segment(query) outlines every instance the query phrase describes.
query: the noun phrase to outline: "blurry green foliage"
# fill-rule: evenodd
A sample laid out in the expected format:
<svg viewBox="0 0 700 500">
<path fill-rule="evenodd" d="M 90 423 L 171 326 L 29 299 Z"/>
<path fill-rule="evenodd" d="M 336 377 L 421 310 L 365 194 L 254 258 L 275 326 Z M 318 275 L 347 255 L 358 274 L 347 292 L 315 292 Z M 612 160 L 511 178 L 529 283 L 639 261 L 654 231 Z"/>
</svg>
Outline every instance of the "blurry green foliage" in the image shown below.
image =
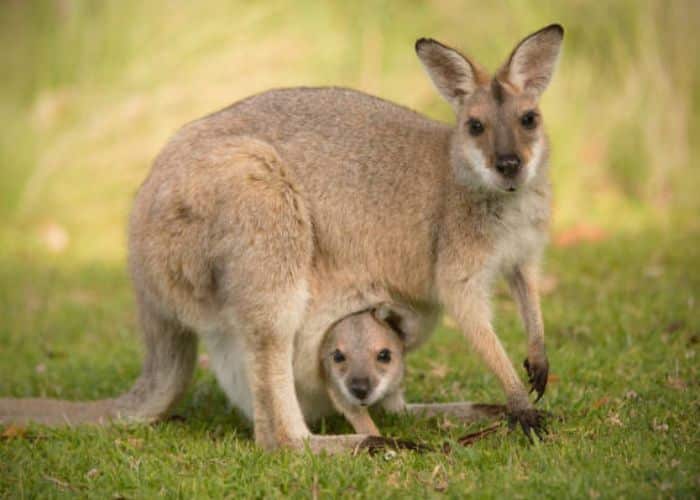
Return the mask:
<svg viewBox="0 0 700 500">
<path fill-rule="evenodd" d="M 0 3 L 0 65 L 3 75 L 0 84 L 0 216 L 13 237 L 33 245 L 46 224 L 58 223 L 71 235 L 71 255 L 79 259 L 123 259 L 124 225 L 130 199 L 157 151 L 179 125 L 250 94 L 272 87 L 296 85 L 338 85 L 354 87 L 408 105 L 439 119 L 452 120 L 449 109 L 432 88 L 415 57 L 412 44 L 419 36 L 431 36 L 458 47 L 490 68 L 497 68 L 519 38 L 548 23 L 561 22 L 566 28 L 565 50 L 557 75 L 542 104 L 553 144 L 552 169 L 556 195 L 555 228 L 561 229 L 582 222 L 598 224 L 610 230 L 634 231 L 660 221 L 698 232 L 693 214 L 700 205 L 694 195 L 700 176 L 691 159 L 697 157 L 700 108 L 699 40 L 700 4 L 694 1 L 519 1 L 481 2 L 464 0 L 345 2 L 233 2 L 220 0 L 143 2 L 132 0 L 110 2 L 62 0 L 27 2 L 17 0 Z"/>
</svg>

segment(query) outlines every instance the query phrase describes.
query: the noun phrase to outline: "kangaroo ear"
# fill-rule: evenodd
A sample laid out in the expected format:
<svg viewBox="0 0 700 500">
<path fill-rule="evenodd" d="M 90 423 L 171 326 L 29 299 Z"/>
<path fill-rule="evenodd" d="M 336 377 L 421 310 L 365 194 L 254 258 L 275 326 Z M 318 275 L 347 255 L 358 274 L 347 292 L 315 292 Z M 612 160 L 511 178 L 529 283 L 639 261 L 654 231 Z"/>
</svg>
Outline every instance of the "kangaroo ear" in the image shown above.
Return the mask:
<svg viewBox="0 0 700 500">
<path fill-rule="evenodd" d="M 382 323 L 388 325 L 399 337 L 405 346 L 411 346 L 415 344 L 416 337 L 420 331 L 421 324 L 419 316 L 410 308 L 396 304 L 381 303 L 373 309 L 373 314 L 376 319 Z"/>
<path fill-rule="evenodd" d="M 512 52 L 508 60 L 497 74 L 497 79 L 513 86 L 521 92 L 531 92 L 538 96 L 545 90 L 551 79 L 557 62 L 564 33 L 563 27 L 558 24 L 552 24 L 530 35 L 521 41 Z"/>
<path fill-rule="evenodd" d="M 479 69 L 464 56 L 457 51 L 432 39 L 422 38 L 415 43 L 415 49 L 419 58 L 438 91 L 453 107 L 457 111 L 461 104 L 463 97 L 473 92 L 478 84 Z"/>
</svg>

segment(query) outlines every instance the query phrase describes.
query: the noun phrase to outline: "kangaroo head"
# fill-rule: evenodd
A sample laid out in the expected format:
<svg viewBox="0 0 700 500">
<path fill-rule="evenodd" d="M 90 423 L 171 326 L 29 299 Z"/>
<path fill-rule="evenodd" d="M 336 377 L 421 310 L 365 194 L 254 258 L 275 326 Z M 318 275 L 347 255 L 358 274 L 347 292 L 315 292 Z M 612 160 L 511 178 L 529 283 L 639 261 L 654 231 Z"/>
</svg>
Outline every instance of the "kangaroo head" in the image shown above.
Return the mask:
<svg viewBox="0 0 700 500">
<path fill-rule="evenodd" d="M 404 369 L 404 346 L 402 333 L 386 319 L 389 315 L 385 306 L 381 306 L 381 313 L 378 307 L 370 311 L 351 315 L 340 320 L 329 330 L 321 348 L 321 358 L 322 368 L 331 389 L 341 396 L 346 403 L 357 406 L 370 406 L 397 389 L 402 382 Z"/>
<path fill-rule="evenodd" d="M 546 160 L 547 142 L 538 105 L 539 98 L 550 82 L 558 57 L 563 37 L 563 28 L 555 23 L 528 36 L 517 45 L 503 66 L 492 77 L 480 66 L 457 51 L 431 39 L 421 39 L 416 42 L 416 52 L 438 90 L 453 107 L 457 117 L 457 124 L 452 146 L 452 159 L 457 183 L 503 193 L 516 191 L 533 179 Z"/>
</svg>

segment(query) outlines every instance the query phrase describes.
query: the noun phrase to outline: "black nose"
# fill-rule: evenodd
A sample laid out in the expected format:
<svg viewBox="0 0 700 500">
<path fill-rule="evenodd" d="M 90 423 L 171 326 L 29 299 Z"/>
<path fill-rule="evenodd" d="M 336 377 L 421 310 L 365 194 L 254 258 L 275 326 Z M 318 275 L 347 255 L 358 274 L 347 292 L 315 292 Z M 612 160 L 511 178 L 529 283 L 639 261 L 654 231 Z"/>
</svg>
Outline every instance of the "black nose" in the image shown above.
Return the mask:
<svg viewBox="0 0 700 500">
<path fill-rule="evenodd" d="M 350 380 L 349 388 L 351 393 L 360 400 L 366 398 L 369 392 L 369 378 L 354 378 Z"/>
<path fill-rule="evenodd" d="M 496 167 L 497 171 L 507 178 L 513 178 L 517 176 L 520 170 L 520 160 L 518 156 L 514 154 L 510 154 L 506 155 L 498 155 L 496 162 Z"/>
</svg>

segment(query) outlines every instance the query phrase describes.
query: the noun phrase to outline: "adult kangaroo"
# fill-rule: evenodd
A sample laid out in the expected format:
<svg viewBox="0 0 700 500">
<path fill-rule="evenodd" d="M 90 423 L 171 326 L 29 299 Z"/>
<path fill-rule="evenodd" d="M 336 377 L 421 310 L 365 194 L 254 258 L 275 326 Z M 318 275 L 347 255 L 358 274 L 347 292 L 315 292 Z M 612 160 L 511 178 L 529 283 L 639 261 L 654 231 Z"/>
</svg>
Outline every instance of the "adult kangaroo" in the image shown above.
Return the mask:
<svg viewBox="0 0 700 500">
<path fill-rule="evenodd" d="M 523 39 L 494 76 L 455 50 L 430 39 L 419 39 L 415 50 L 436 87 L 455 110 L 456 126 L 439 123 L 398 105 L 353 90 L 337 88 L 297 88 L 273 90 L 251 97 L 183 127 L 162 150 L 136 197 L 130 221 L 129 260 L 146 347 L 146 357 L 141 376 L 129 392 L 111 401 L 93 403 L 95 413 L 149 420 L 161 418 L 179 400 L 192 376 L 199 336 L 207 344 L 216 376 L 232 402 L 253 420 L 256 443 L 265 448 L 312 446 L 316 450 L 356 445 L 364 436 L 314 436 L 309 431 L 299 402 L 319 377 L 308 357 L 317 356 L 324 332 L 334 320 L 389 298 L 416 311 L 424 321 L 412 331 L 410 349 L 427 337 L 441 308 L 454 318 L 472 346 L 498 378 L 507 396 L 507 414 L 526 431 L 542 432 L 544 424 L 492 327 L 489 295 L 494 278 L 504 272 L 518 303 L 528 337 L 527 373 L 539 400 L 546 387 L 548 367 L 537 287 L 538 266 L 548 229 L 550 194 L 547 171 L 548 146 L 537 101 L 551 79 L 563 37 L 563 27 L 553 24 Z M 406 405 L 406 411 L 468 415 L 476 411 L 472 403 Z M 0 415 L 17 413 L 18 399 L 0 401 Z"/>
</svg>

